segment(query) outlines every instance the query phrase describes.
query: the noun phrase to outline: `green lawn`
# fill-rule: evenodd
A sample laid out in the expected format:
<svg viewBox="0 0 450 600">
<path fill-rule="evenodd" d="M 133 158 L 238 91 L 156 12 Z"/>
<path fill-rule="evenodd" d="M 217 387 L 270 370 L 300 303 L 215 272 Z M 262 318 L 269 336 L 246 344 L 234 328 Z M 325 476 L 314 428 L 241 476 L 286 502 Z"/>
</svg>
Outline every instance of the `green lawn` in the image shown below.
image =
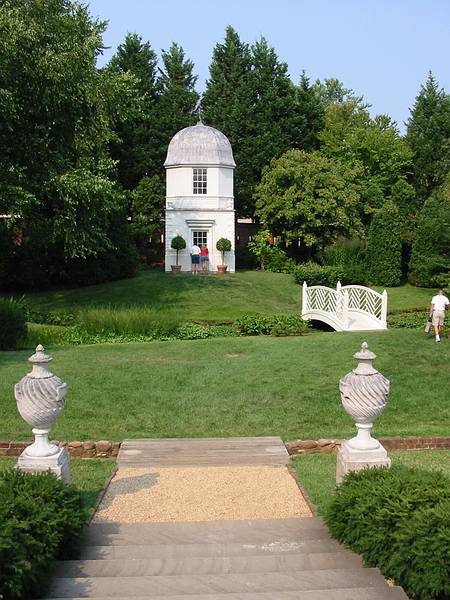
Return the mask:
<svg viewBox="0 0 450 600">
<path fill-rule="evenodd" d="M 116 461 L 112 459 L 93 459 L 85 460 L 71 458 L 71 465 L 72 482 L 80 491 L 83 499 L 84 505 L 90 509 L 94 508 L 99 494 L 116 464 Z M 0 471 L 5 468 L 14 466 L 18 459 L 14 457 L 2 457 L 0 460 Z"/>
<path fill-rule="evenodd" d="M 54 439 L 107 439 L 119 441 L 127 437 L 180 437 L 280 435 L 284 439 L 326 437 L 344 437 L 354 434 L 353 423 L 341 408 L 338 387 L 339 379 L 357 364 L 352 356 L 365 338 L 378 356 L 376 367 L 391 380 L 391 395 L 386 411 L 376 423 L 375 434 L 380 435 L 448 435 L 450 374 L 450 341 L 444 339 L 439 345 L 421 332 L 406 330 L 391 330 L 377 333 L 318 333 L 301 337 L 277 338 L 270 337 L 220 338 L 203 340 L 82 346 L 48 349 L 54 357 L 52 369 L 69 384 L 65 411 L 52 431 Z M 0 439 L 28 439 L 31 431 L 18 415 L 13 396 L 13 385 L 30 369 L 27 360 L 30 352 L 0 352 Z"/>
<path fill-rule="evenodd" d="M 154 270 L 143 270 L 134 278 L 81 288 L 29 294 L 27 296 L 35 308 L 45 311 L 63 310 L 70 311 L 106 306 L 117 308 L 136 307 L 144 307 L 175 315 L 177 319 L 189 321 L 225 321 L 234 320 L 245 313 L 298 313 L 301 305 L 301 287 L 295 283 L 291 275 L 280 274 L 260 271 L 240 271 L 222 276 L 193 277 L 189 274 L 173 275 Z M 434 291 L 405 285 L 398 288 L 388 288 L 388 310 L 426 309 Z"/>
<path fill-rule="evenodd" d="M 306 491 L 312 502 L 316 505 L 318 514 L 323 514 L 324 508 L 328 502 L 335 488 L 336 460 L 336 455 L 331 454 L 297 456 L 293 458 L 294 467 L 297 473 L 299 481 Z M 410 467 L 422 468 L 429 470 L 440 470 L 450 478 L 450 450 L 423 450 L 421 451 L 390 451 L 389 455 L 393 464 L 400 464 Z"/>
</svg>

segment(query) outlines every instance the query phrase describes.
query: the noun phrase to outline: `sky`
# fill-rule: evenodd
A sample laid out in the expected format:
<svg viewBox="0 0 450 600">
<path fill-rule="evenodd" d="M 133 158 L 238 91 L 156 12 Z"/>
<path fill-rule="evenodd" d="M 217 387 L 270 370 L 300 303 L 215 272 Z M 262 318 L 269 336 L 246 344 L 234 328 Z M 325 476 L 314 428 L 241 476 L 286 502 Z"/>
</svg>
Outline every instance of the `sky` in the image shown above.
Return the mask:
<svg viewBox="0 0 450 600">
<path fill-rule="evenodd" d="M 336 77 L 371 104 L 371 114 L 385 113 L 392 117 L 403 133 L 415 98 L 431 69 L 441 86 L 450 93 L 450 0 L 185 0 L 87 0 L 92 16 L 109 22 L 104 35 L 104 44 L 109 47 L 99 59 L 99 66 L 103 66 L 111 57 L 128 32 L 137 32 L 159 55 L 162 48 L 167 50 L 172 42 L 178 42 L 195 65 L 195 73 L 199 76 L 197 90 L 204 91 L 214 46 L 223 40 L 226 26 L 231 24 L 244 42 L 253 43 L 263 35 L 275 49 L 280 59 L 288 64 L 291 79 L 297 83 L 303 69 L 311 80 Z"/>
</svg>

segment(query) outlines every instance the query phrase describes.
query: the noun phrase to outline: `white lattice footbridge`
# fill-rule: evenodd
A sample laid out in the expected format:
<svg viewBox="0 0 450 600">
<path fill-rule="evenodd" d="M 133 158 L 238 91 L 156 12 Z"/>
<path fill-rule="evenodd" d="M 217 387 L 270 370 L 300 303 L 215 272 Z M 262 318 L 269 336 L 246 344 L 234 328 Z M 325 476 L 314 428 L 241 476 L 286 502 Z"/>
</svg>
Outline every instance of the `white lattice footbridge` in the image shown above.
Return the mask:
<svg viewBox="0 0 450 600">
<path fill-rule="evenodd" d="M 381 294 L 370 288 L 363 286 L 355 285 L 341 286 L 339 281 L 335 290 L 325 286 L 308 286 L 304 281 L 303 286 L 301 317 L 306 320 L 318 320 L 326 323 L 337 331 L 356 331 L 383 330 L 387 329 L 387 293 L 385 289 Z"/>
</svg>

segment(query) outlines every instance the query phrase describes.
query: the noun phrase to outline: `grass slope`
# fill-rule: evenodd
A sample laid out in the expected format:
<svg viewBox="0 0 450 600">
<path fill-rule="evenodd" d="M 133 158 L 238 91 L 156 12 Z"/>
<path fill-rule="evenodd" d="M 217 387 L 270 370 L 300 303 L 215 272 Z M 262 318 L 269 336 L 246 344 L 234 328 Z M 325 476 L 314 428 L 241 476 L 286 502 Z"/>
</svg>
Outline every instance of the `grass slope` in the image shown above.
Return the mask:
<svg viewBox="0 0 450 600">
<path fill-rule="evenodd" d="M 63 310 L 70 311 L 108 306 L 115 308 L 142 307 L 153 309 L 186 321 L 206 320 L 211 321 L 235 320 L 245 313 L 298 313 L 301 305 L 301 287 L 295 283 L 291 275 L 257 271 L 240 271 L 222 276 L 194 277 L 189 274 L 174 275 L 152 270 L 146 270 L 140 272 L 135 278 L 117 281 L 88 287 L 29 294 L 28 297 L 35 308 L 45 311 Z M 394 311 L 413 309 L 426 309 L 433 294 L 432 290 L 405 285 L 397 288 L 388 288 L 388 311 Z"/>
<path fill-rule="evenodd" d="M 54 357 L 53 370 L 70 385 L 65 410 L 52 431 L 54 439 L 102 439 L 121 440 L 127 437 L 180 437 L 280 435 L 284 439 L 319 437 L 345 437 L 353 434 L 354 426 L 341 407 L 338 387 L 339 379 L 357 364 L 352 356 L 364 339 L 378 356 L 375 365 L 391 382 L 391 395 L 386 411 L 376 423 L 376 435 L 417 435 L 448 434 L 450 374 L 450 342 L 443 340 L 439 345 L 419 332 L 404 329 L 375 333 L 319 333 L 303 337 L 279 338 L 266 337 L 121 344 L 54 348 L 51 352 Z M 17 414 L 12 387 L 28 370 L 28 352 L 0 353 L 0 439 L 29 439 L 30 429 Z"/>
<path fill-rule="evenodd" d="M 318 514 L 323 514 L 325 506 L 329 501 L 335 488 L 336 462 L 336 454 L 324 454 L 322 455 L 309 455 L 294 457 L 293 463 L 300 482 L 307 492 L 310 499 L 316 505 Z M 420 451 L 390 451 L 389 455 L 393 465 L 403 465 L 409 467 L 441 471 L 450 478 L 450 450 L 422 450 Z"/>
</svg>

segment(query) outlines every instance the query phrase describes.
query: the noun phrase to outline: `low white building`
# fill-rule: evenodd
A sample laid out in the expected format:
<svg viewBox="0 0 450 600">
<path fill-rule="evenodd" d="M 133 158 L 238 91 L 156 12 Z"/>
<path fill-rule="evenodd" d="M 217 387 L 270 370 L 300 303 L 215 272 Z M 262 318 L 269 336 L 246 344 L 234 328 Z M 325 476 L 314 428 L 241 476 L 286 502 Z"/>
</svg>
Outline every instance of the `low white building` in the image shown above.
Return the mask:
<svg viewBox="0 0 450 600">
<path fill-rule="evenodd" d="M 226 136 L 216 129 L 200 123 L 186 128 L 177 133 L 170 142 L 165 163 L 166 173 L 165 249 L 165 271 L 171 271 L 171 265 L 176 265 L 176 251 L 171 248 L 171 240 L 179 234 L 186 240 L 186 249 L 179 252 L 179 262 L 184 272 L 191 269 L 190 253 L 193 245 L 206 245 L 209 251 L 209 269 L 213 271 L 222 263 L 221 253 L 216 249 L 216 243 L 221 238 L 230 239 L 232 250 L 225 254 L 225 262 L 232 273 L 235 269 L 235 221 L 233 179 L 235 164 L 230 143 Z"/>
</svg>

